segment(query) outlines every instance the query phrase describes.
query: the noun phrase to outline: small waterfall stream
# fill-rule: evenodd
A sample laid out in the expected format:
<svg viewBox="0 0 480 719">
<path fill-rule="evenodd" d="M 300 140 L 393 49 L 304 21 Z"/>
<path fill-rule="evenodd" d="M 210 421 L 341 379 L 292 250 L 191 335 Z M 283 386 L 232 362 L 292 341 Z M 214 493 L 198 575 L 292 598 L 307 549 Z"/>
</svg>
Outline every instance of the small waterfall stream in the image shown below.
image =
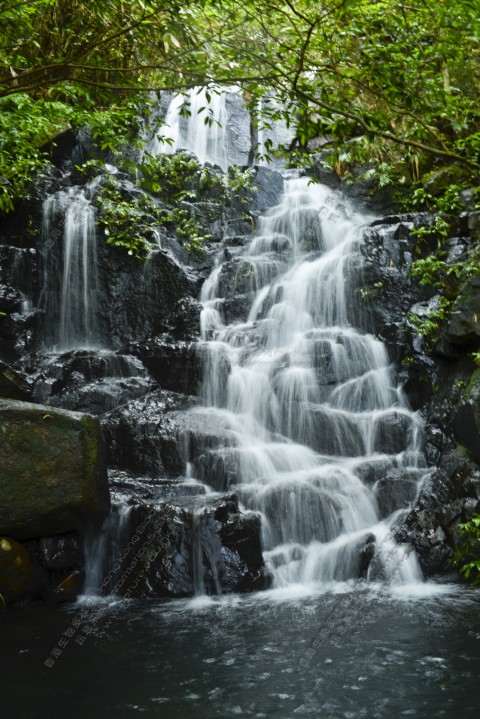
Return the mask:
<svg viewBox="0 0 480 719">
<path fill-rule="evenodd" d="M 98 282 L 97 241 L 95 223 L 95 211 L 89 196 L 89 190 L 72 187 L 66 191 L 62 190 L 47 198 L 44 203 L 42 232 L 45 246 L 43 300 L 46 322 L 45 342 L 48 347 L 60 351 L 81 348 L 97 348 L 101 346 L 97 315 L 97 294 Z"/>
<path fill-rule="evenodd" d="M 228 291 L 222 281 L 223 265 L 218 264 L 203 287 L 202 339 L 201 350 L 204 368 L 202 395 L 210 412 L 218 414 L 236 438 L 234 446 L 222 446 L 209 452 L 207 477 L 221 466 L 230 491 L 234 487 L 245 507 L 262 513 L 264 553 L 276 586 L 352 580 L 368 574 L 368 578 L 404 583 L 422 580 L 414 554 L 394 544 L 388 530 L 398 512 L 380 512 L 375 491 L 379 479 L 393 469 L 400 484 L 405 476 L 416 479 L 426 470 L 420 448 L 421 419 L 411 411 L 401 389 L 395 385 L 385 347 L 377 339 L 354 328 L 360 297 L 354 281 L 359 276 L 362 227 L 370 219 L 357 213 L 331 191 L 304 178 L 288 180 L 282 202 L 261 219 L 257 233 L 242 254 L 237 276 L 249 295 L 251 305 L 247 322 L 224 325 L 222 306 Z M 365 481 L 373 473 L 376 481 Z"/>
<path fill-rule="evenodd" d="M 154 155 L 162 154 L 172 154 L 179 150 L 186 150 L 195 154 L 201 164 L 209 163 L 220 166 L 223 170 L 227 170 L 227 127 L 228 113 L 226 107 L 227 92 L 218 92 L 204 88 L 198 87 L 192 89 L 185 95 L 174 95 L 171 100 L 163 123 L 159 128 L 148 148 L 150 153 Z"/>
</svg>

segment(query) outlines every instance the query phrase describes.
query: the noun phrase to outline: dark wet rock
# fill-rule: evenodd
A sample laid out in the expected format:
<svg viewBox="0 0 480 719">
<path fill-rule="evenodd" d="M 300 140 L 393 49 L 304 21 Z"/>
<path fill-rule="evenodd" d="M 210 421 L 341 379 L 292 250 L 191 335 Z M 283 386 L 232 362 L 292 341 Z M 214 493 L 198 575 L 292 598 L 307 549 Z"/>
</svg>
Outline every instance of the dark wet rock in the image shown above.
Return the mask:
<svg viewBox="0 0 480 719">
<path fill-rule="evenodd" d="M 176 478 L 157 478 L 138 476 L 133 476 L 122 470 L 110 469 L 109 474 L 109 482 L 112 495 L 117 501 L 122 501 L 128 504 L 134 504 L 140 500 L 170 500 L 182 497 L 188 497 L 206 494 L 206 488 L 199 481 L 182 477 Z"/>
<path fill-rule="evenodd" d="M 265 166 L 255 166 L 252 170 L 252 178 L 257 191 L 253 195 L 252 201 L 249 205 L 249 211 L 258 215 L 262 214 L 279 203 L 284 187 L 284 181 L 281 174 Z"/>
<path fill-rule="evenodd" d="M 229 235 L 224 238 L 222 245 L 223 248 L 227 248 L 239 250 L 243 250 L 246 246 L 250 244 L 252 240 L 252 235 Z"/>
<path fill-rule="evenodd" d="M 268 585 L 268 577 L 264 567 L 260 543 L 260 522 L 257 515 L 239 513 L 237 499 L 233 497 L 203 497 L 179 499 L 174 502 L 163 502 L 156 504 L 138 504 L 129 511 L 126 531 L 123 538 L 124 545 L 134 549 L 129 552 L 123 549 L 124 560 L 113 565 L 116 571 L 106 589 L 125 596 L 138 597 L 171 597 L 192 596 L 195 592 L 215 594 L 263 589 Z"/>
<path fill-rule="evenodd" d="M 30 598 L 39 594 L 44 587 L 44 578 L 34 565 L 27 550 L 19 543 L 10 537 L 0 537 L 0 605 L 7 603 Z"/>
<path fill-rule="evenodd" d="M 200 316 L 202 309 L 201 303 L 197 300 L 191 297 L 185 297 L 178 301 L 170 315 L 168 316 L 166 321 L 174 338 L 180 340 L 196 340 L 199 338 L 200 326 Z"/>
<path fill-rule="evenodd" d="M 234 446 L 236 443 L 236 434 L 229 427 L 228 420 L 218 414 L 199 408 L 194 411 L 177 416 L 180 432 L 179 438 L 185 449 L 186 456 L 190 462 L 194 463 L 199 456 L 207 450 L 218 448 L 220 446 Z"/>
<path fill-rule="evenodd" d="M 0 283 L 19 293 L 23 296 L 31 296 L 38 288 L 39 279 L 38 274 L 38 255 L 37 250 L 32 247 L 22 247 L 5 244 L 0 244 Z"/>
<path fill-rule="evenodd" d="M 284 269 L 284 263 L 279 259 L 276 263 L 273 258 L 259 257 L 248 257 L 240 256 L 233 259 L 222 264 L 220 273 L 217 280 L 218 284 L 217 292 L 219 297 L 227 297 L 238 294 L 253 293 L 273 280 L 278 273 Z"/>
<path fill-rule="evenodd" d="M 52 589 L 46 593 L 46 602 L 56 604 L 67 602 L 73 602 L 83 590 L 85 578 L 85 574 L 83 570 L 75 570 L 63 579 Z"/>
<path fill-rule="evenodd" d="M 444 330 L 442 341 L 447 348 L 447 353 L 461 355 L 470 350 L 477 350 L 480 346 L 480 276 L 472 276 L 462 285 L 450 311 L 448 322 Z M 445 352 L 445 346 L 442 347 Z"/>
<path fill-rule="evenodd" d="M 376 550 L 376 540 L 374 535 L 369 534 L 362 540 L 363 546 L 360 547 L 359 555 L 358 578 L 367 578 L 369 569 L 371 564 L 374 559 Z"/>
<path fill-rule="evenodd" d="M 336 343 L 345 349 L 343 350 L 339 347 L 333 347 L 331 341 L 320 339 L 312 339 L 312 347 L 313 363 L 319 385 L 331 385 L 351 379 L 351 372 L 348 363 L 344 360 L 356 350 L 351 346 L 349 338 L 339 336 Z M 361 376 L 368 368 L 364 357 L 362 364 L 359 359 L 356 370 Z"/>
<path fill-rule="evenodd" d="M 462 428 L 459 423 L 458 431 L 461 433 L 456 438 L 454 423 L 457 413 L 466 403 L 471 402 L 472 398 L 467 399 L 466 391 L 475 373 L 473 361 L 468 356 L 455 362 L 437 362 L 438 379 L 431 398 L 425 409 L 426 423 L 426 437 L 425 450 L 429 452 L 431 456 L 430 464 L 440 464 L 442 455 L 452 450 L 458 442 L 464 443 Z M 474 429 L 475 424 L 466 424 L 467 436 Z"/>
<path fill-rule="evenodd" d="M 68 127 L 60 132 L 53 138 L 43 145 L 41 146 L 40 150 L 46 154 L 50 162 L 59 167 L 63 162 L 71 157 L 72 153 L 77 146 L 78 142 L 77 133 Z"/>
<path fill-rule="evenodd" d="M 453 417 L 453 429 L 456 439 L 471 452 L 476 461 L 480 463 L 480 369 L 477 369 L 473 374 L 468 385 L 465 389 L 455 409 Z"/>
<path fill-rule="evenodd" d="M 250 115 L 238 93 L 229 93 L 226 98 L 226 108 L 229 114 L 227 129 L 226 147 L 228 148 L 228 162 L 243 166 L 248 164 L 251 141 L 250 130 Z"/>
<path fill-rule="evenodd" d="M 390 471 L 395 467 L 394 459 L 389 459 L 380 456 L 380 457 L 363 461 L 356 465 L 353 471 L 365 484 L 371 487 L 380 480 Z"/>
<path fill-rule="evenodd" d="M 108 450 L 108 460 L 110 466 L 135 474 L 156 477 L 174 477 L 184 474 L 186 461 L 192 461 L 207 449 L 216 447 L 222 443 L 234 443 L 234 434 L 227 429 L 222 418 L 207 411 L 196 410 L 191 412 L 185 411 L 196 404 L 196 399 L 164 390 L 159 390 L 146 397 L 123 406 L 102 418 L 102 424 Z"/>
<path fill-rule="evenodd" d="M 381 415 L 374 421 L 374 435 L 373 444 L 375 452 L 390 454 L 395 454 L 400 452 L 411 444 L 413 428 L 412 419 L 409 414 L 395 411 L 390 411 Z"/>
<path fill-rule="evenodd" d="M 2 468 L 2 485 L 0 489 L 0 533 L 19 539 L 55 534 L 75 530 L 84 531 L 87 526 L 101 520 L 109 508 L 109 497 L 103 444 L 98 423 L 92 416 L 16 401 L 0 400 L 0 423 L 2 430 L 0 449 L 0 464 Z"/>
<path fill-rule="evenodd" d="M 469 212 L 466 219 L 466 228 L 471 239 L 477 240 L 480 234 L 480 211 L 475 211 L 473 212 Z"/>
<path fill-rule="evenodd" d="M 27 354 L 32 351 L 34 346 L 35 330 L 38 324 L 39 312 L 35 310 L 26 310 L 21 312 L 8 314 L 4 316 L 0 316 L 0 356 L 5 360 L 10 363 L 16 362 L 20 360 Z"/>
<path fill-rule="evenodd" d="M 193 398 L 163 390 L 159 390 L 149 395 L 120 407 L 102 418 L 102 424 L 107 450 L 107 459 L 109 466 L 139 474 L 154 476 L 176 476 L 182 473 L 185 463 L 181 450 L 177 445 L 177 437 L 180 430 L 176 420 L 177 412 L 191 406 L 196 402 Z"/>
<path fill-rule="evenodd" d="M 35 376 L 33 396 L 36 401 L 77 411 L 99 414 L 109 411 L 120 405 L 149 393 L 155 388 L 156 384 L 138 358 L 130 354 L 122 354 L 102 350 L 96 351 L 78 350 L 57 356 L 45 358 Z"/>
<path fill-rule="evenodd" d="M 29 246 L 23 247 L 0 243 L 0 355 L 5 361 L 10 362 L 18 360 L 33 348 L 35 328 L 38 324 L 39 313 L 38 306 L 39 287 L 40 282 L 37 250 Z M 9 242 L 14 239 L 10 235 Z M 19 229 L 21 235 L 22 224 Z M 28 212 L 27 217 L 32 217 Z"/>
<path fill-rule="evenodd" d="M 41 565 L 48 570 L 65 570 L 82 567 L 84 563 L 84 551 L 82 538 L 76 533 L 73 532 L 65 535 L 50 537 L 44 537 L 39 540 L 38 549 Z"/>
<path fill-rule="evenodd" d="M 228 325 L 237 322 L 245 322 L 248 317 L 254 297 L 253 293 L 250 292 L 245 294 L 236 294 L 233 296 L 222 299 L 218 304 L 218 308 L 223 318 L 224 322 Z"/>
<path fill-rule="evenodd" d="M 188 202 L 184 201 L 180 203 L 180 207 L 188 212 L 190 216 L 198 223 L 201 233 L 208 236 L 210 241 L 217 242 L 221 241 L 223 234 L 223 206 L 218 202 Z"/>
<path fill-rule="evenodd" d="M 19 373 L 14 370 L 8 365 L 0 360 L 0 397 L 6 399 L 11 399 L 27 401 L 31 398 L 32 391 L 32 387 L 28 380 Z"/>
<path fill-rule="evenodd" d="M 326 155 L 320 152 L 315 158 L 312 157 L 315 161 L 311 168 L 308 169 L 308 176 L 313 177 L 319 182 L 334 190 L 341 191 L 342 187 L 341 181 L 337 174 L 333 170 L 329 169 L 323 161 L 326 157 Z"/>
<path fill-rule="evenodd" d="M 374 486 L 374 494 L 379 510 L 381 519 L 390 516 L 394 511 L 408 507 L 412 503 L 416 496 L 418 489 L 419 472 L 415 470 L 401 469 L 395 469 L 387 472 Z"/>
<path fill-rule="evenodd" d="M 254 232 L 254 224 L 253 219 L 229 219 L 224 224 L 224 238 L 238 237 L 242 236 L 251 240 Z"/>
<path fill-rule="evenodd" d="M 366 441 L 361 427 L 355 417 L 343 412 L 333 413 L 328 406 L 310 406 L 305 413 L 307 426 L 309 445 L 322 454 L 345 456 L 356 456 L 364 454 L 370 448 L 366 446 Z M 372 442 L 373 451 L 383 454 L 395 454 L 402 451 L 408 444 L 412 429 L 412 419 L 407 413 L 391 411 L 372 418 L 373 425 Z M 305 432 L 304 428 L 298 427 L 299 436 L 294 435 L 294 439 L 301 439 L 301 435 Z"/>
<path fill-rule="evenodd" d="M 9 313 L 21 311 L 22 302 L 23 298 L 20 292 L 11 286 L 4 284 L 0 284 L 0 313 Z"/>
<path fill-rule="evenodd" d="M 397 524 L 392 531 L 397 541 L 410 543 L 416 551 L 422 570 L 426 576 L 447 573 L 451 567 L 449 563 L 458 537 L 456 525 L 471 518 L 474 513 L 480 510 L 480 469 L 460 452 L 456 451 L 446 455 L 438 469 L 432 471 L 426 477 L 413 507 Z"/>
<path fill-rule="evenodd" d="M 106 283 L 109 295 L 105 309 L 109 313 L 110 339 L 118 346 L 123 346 L 128 343 L 142 341 L 162 330 L 169 308 L 174 308 L 178 301 L 189 295 L 197 294 L 200 279 L 194 274 L 189 272 L 169 251 L 156 251 L 145 265 L 118 250 L 109 260 L 107 269 L 108 277 Z"/>
<path fill-rule="evenodd" d="M 310 429 L 308 436 L 308 445 L 321 454 L 344 456 L 356 456 L 364 453 L 364 445 L 359 425 L 353 417 L 341 414 L 337 417 L 333 417 L 329 407 L 311 406 L 305 412 L 307 425 Z M 303 433 L 302 426 L 293 427 L 294 431 L 293 439 L 301 440 Z"/>
<path fill-rule="evenodd" d="M 441 369 L 437 361 L 432 358 L 428 353 L 423 343 L 418 337 L 414 337 L 411 347 L 410 353 L 403 358 L 399 374 L 399 380 L 408 399 L 413 410 L 423 409 L 430 402 L 434 399 L 436 389 L 440 386 L 441 378 Z"/>
<path fill-rule="evenodd" d="M 453 448 L 453 443 L 451 438 L 439 427 L 432 423 L 428 423 L 425 430 L 426 437 L 423 449 L 428 466 L 435 466 L 440 463 L 442 455 Z"/>
<path fill-rule="evenodd" d="M 160 387 L 171 391 L 195 396 L 198 388 L 200 377 L 200 369 L 195 349 L 195 344 L 190 341 L 177 340 L 170 334 L 165 333 L 148 339 L 146 342 L 130 346 L 129 350 L 138 357 Z"/>
<path fill-rule="evenodd" d="M 239 482 L 240 478 L 240 471 L 238 450 L 231 447 L 223 447 L 208 451 L 199 456 L 195 465 L 200 480 L 217 491 L 227 491 Z"/>
<path fill-rule="evenodd" d="M 96 415 L 100 415 L 128 402 L 150 393 L 157 384 L 148 377 L 133 377 L 131 378 L 107 378 L 89 383 L 51 398 L 49 402 L 49 406 L 55 406 Z"/>
<path fill-rule="evenodd" d="M 411 234 L 412 230 L 430 223 L 429 215 L 411 215 L 387 217 L 374 221 L 367 230 L 361 249 L 364 260 L 362 286 L 358 291 L 358 296 L 363 312 L 358 318 L 364 328 L 376 334 L 387 344 L 391 357 L 397 361 L 402 360 L 405 355 L 405 348 L 407 341 L 404 324 L 406 317 L 415 303 L 425 301 L 434 294 L 432 288 L 421 286 L 417 280 L 410 276 L 409 270 L 414 259 L 417 259 L 415 238 Z M 428 254 L 428 244 L 424 246 Z"/>
</svg>

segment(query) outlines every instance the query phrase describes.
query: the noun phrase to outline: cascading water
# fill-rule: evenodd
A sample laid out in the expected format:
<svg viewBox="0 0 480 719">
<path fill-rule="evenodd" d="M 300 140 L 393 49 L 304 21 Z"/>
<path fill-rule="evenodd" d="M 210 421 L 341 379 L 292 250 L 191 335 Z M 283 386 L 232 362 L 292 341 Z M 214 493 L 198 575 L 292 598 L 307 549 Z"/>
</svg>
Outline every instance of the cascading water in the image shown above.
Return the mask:
<svg viewBox="0 0 480 719">
<path fill-rule="evenodd" d="M 97 242 L 95 224 L 95 212 L 87 191 L 72 186 L 68 191 L 60 191 L 46 199 L 43 209 L 43 224 L 42 231 L 45 247 L 43 301 L 47 325 L 45 334 L 47 346 L 58 351 L 63 351 L 74 348 L 92 348 L 100 346 L 100 334 L 97 318 L 97 288 L 98 284 L 97 271 Z"/>
<path fill-rule="evenodd" d="M 202 340 L 200 347 L 204 363 L 203 397 L 211 412 L 221 415 L 227 427 L 234 432 L 235 442 L 208 451 L 206 478 L 220 471 L 229 490 L 234 487 L 245 508 L 262 512 L 264 556 L 278 586 L 352 580 L 367 575 L 369 579 L 405 583 L 421 580 L 415 554 L 391 541 L 389 529 L 398 512 L 380 513 L 372 475 L 378 480 L 389 472 L 416 480 L 426 471 L 420 448 L 421 422 L 394 383 L 385 347 L 377 339 L 354 328 L 360 296 L 354 285 L 361 271 L 359 248 L 362 241 L 362 226 L 369 220 L 341 202 L 334 193 L 304 178 L 289 180 L 281 203 L 261 219 L 257 234 L 239 259 L 237 270 L 238 286 L 251 296 L 251 306 L 247 322 L 224 325 L 222 307 L 231 285 L 221 279 L 225 267 L 219 263 L 203 287 Z"/>
<path fill-rule="evenodd" d="M 227 92 L 210 91 L 204 87 L 192 88 L 186 95 L 174 95 L 169 105 L 165 119 L 148 148 L 149 152 L 154 155 L 162 154 L 172 154 L 179 150 L 186 150 L 196 155 L 200 163 L 209 163 L 220 166 L 225 171 L 227 167 L 227 149 L 226 132 L 228 116 L 226 105 Z"/>
</svg>

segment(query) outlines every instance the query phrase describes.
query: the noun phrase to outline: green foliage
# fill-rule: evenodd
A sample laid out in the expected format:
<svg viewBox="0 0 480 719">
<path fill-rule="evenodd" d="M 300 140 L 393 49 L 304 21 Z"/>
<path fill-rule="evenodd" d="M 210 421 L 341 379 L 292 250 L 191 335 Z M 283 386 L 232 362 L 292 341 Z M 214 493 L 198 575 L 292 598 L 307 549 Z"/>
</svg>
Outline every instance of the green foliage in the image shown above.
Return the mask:
<svg viewBox="0 0 480 719">
<path fill-rule="evenodd" d="M 144 259 L 155 245 L 154 227 L 162 226 L 175 233 L 180 242 L 189 252 L 202 253 L 204 243 L 211 237 L 202 232 L 201 223 L 196 219 L 194 202 L 201 198 L 208 190 L 216 199 L 209 201 L 212 217 L 220 219 L 225 209 L 236 201 L 242 207 L 248 202 L 254 189 L 252 171 L 231 167 L 226 175 L 217 175 L 202 167 L 197 160 L 187 153 L 178 153 L 173 155 L 162 155 L 155 157 L 147 154 L 143 162 L 135 166 L 139 189 L 138 194 L 122 195 L 121 184 L 111 175 L 106 175 L 96 200 L 108 244 L 126 248 L 130 255 Z M 96 161 L 88 161 L 80 169 L 87 177 L 98 172 L 101 167 Z"/>
<path fill-rule="evenodd" d="M 108 109 L 83 110 L 75 112 L 71 122 L 75 127 L 88 126 L 93 138 L 98 142 L 100 150 L 112 152 L 118 164 L 124 164 L 125 160 L 124 152 L 126 148 L 140 148 L 142 144 L 140 133 L 142 122 L 142 114 L 148 114 L 150 110 L 150 102 L 141 96 L 133 100 L 127 101 L 122 105 L 111 104 Z"/>
<path fill-rule="evenodd" d="M 453 276 L 462 281 L 476 274 L 480 274 L 480 266 L 476 259 L 460 263 L 449 264 L 435 255 L 430 255 L 425 258 L 417 260 L 413 262 L 410 270 L 412 276 L 420 278 L 420 284 L 441 288 L 445 288 L 448 284 L 446 278 Z"/>
<path fill-rule="evenodd" d="M 100 211 L 100 221 L 109 245 L 126 248 L 129 254 L 144 260 L 156 245 L 155 228 L 161 226 L 165 227 L 174 232 L 187 251 L 202 254 L 203 246 L 210 236 L 201 233 L 201 226 L 187 210 L 176 207 L 171 208 L 163 206 L 144 193 L 125 199 L 115 178 L 109 177 L 104 183 L 96 198 L 96 204 Z"/>
<path fill-rule="evenodd" d="M 453 564 L 459 568 L 459 572 L 474 585 L 480 585 L 480 515 L 476 514 L 468 521 L 458 525 L 457 530 L 464 537 L 464 541 L 460 542 L 456 547 L 452 561 Z"/>
<path fill-rule="evenodd" d="M 138 169 L 140 173 L 139 186 L 166 202 L 194 199 L 199 190 L 210 189 L 214 181 L 211 174 L 199 164 L 198 160 L 187 153 L 182 152 L 172 155 L 162 155 L 154 156 L 147 154 Z"/>
<path fill-rule="evenodd" d="M 437 215 L 433 224 L 416 228 L 411 231 L 412 236 L 419 238 L 421 240 L 429 240 L 433 238 L 436 238 L 438 242 L 438 246 L 441 247 L 442 241 L 448 237 L 449 228 L 448 224 L 441 216 Z"/>
<path fill-rule="evenodd" d="M 419 259 L 413 262 L 410 271 L 411 275 L 420 279 L 420 284 L 425 285 L 430 285 L 434 287 L 442 287 L 442 276 L 456 270 L 452 267 L 449 267 L 446 262 L 440 259 L 435 255 L 432 254 L 423 259 Z"/>
<path fill-rule="evenodd" d="M 225 175 L 219 175 L 200 165 L 197 159 L 185 152 L 180 152 L 173 155 L 162 155 L 154 156 L 146 154 L 142 162 L 137 168 L 140 176 L 139 185 L 146 190 L 165 202 L 179 202 L 183 200 L 194 200 L 208 193 L 210 197 L 215 197 L 219 206 L 232 206 L 235 202 L 245 209 L 251 201 L 255 188 L 251 168 L 243 169 L 236 165 L 230 165 Z"/>
<path fill-rule="evenodd" d="M 361 299 L 364 301 L 368 301 L 372 299 L 377 296 L 379 292 L 383 287 L 383 282 L 379 281 L 368 287 L 360 288 L 358 289 Z"/>
<path fill-rule="evenodd" d="M 461 193 L 463 189 L 466 189 L 465 184 L 461 185 L 457 184 L 451 184 L 446 187 L 443 193 L 436 200 L 436 207 L 440 212 L 453 213 L 461 211 L 462 209 Z"/>
<path fill-rule="evenodd" d="M 154 237 L 152 233 L 152 227 L 161 223 L 164 218 L 162 211 L 150 198 L 143 194 L 127 199 L 123 197 L 120 186 L 113 176 L 107 176 L 96 198 L 96 204 L 100 211 L 100 221 L 108 243 L 114 246 L 126 248 L 129 254 L 142 259 L 146 257 L 154 246 Z"/>
<path fill-rule="evenodd" d="M 28 192 L 32 178 L 45 161 L 46 154 L 41 149 L 55 134 L 68 127 L 72 114 L 72 110 L 60 102 L 54 102 L 47 100 L 33 100 L 28 94 L 20 93 L 13 96 L 0 98 L 0 212 L 8 212 L 13 210 L 15 200 Z"/>
<path fill-rule="evenodd" d="M 254 195 L 257 191 L 254 182 L 254 178 L 252 169 L 243 169 L 236 165 L 230 165 L 227 170 L 226 176 L 224 176 L 222 186 L 222 199 L 225 206 L 236 209 L 246 218 L 246 211 L 251 203 Z"/>
<path fill-rule="evenodd" d="M 293 162 L 308 163 L 312 140 L 321 137 L 327 141 L 333 168 L 345 179 L 354 163 L 369 163 L 371 176 L 382 186 L 419 180 L 432 169 L 433 160 L 463 168 L 470 177 L 480 169 L 480 76 L 478 72 L 480 20 L 475 3 L 463 0 L 440 3 L 430 0 L 414 5 L 388 1 L 356 0 L 349 2 L 272 0 L 193 0 L 185 4 L 174 0 L 135 0 L 119 3 L 108 0 L 33 0 L 0 6 L 0 99 L 30 98 L 22 111 L 0 111 L 3 160 L 0 172 L 11 184 L 0 184 L 1 210 L 10 210 L 13 202 L 28 190 L 29 179 L 42 162 L 41 144 L 68 123 L 76 126 L 87 119 L 103 150 L 115 151 L 134 131 L 136 98 L 153 90 L 181 91 L 197 85 L 218 86 L 240 85 L 259 126 L 267 127 L 277 120 L 285 121 L 294 136 Z M 450 189 L 443 211 L 452 211 L 459 202 Z M 273 147 L 266 142 L 266 155 L 273 155 Z M 205 107 L 205 123 L 214 121 Z"/>
<path fill-rule="evenodd" d="M 452 301 L 441 295 L 438 298 L 438 307 L 430 312 L 426 317 L 421 317 L 413 313 L 409 313 L 407 319 L 413 326 L 418 334 L 426 339 L 431 347 L 435 345 L 439 338 L 438 334 L 441 326 L 448 317 Z"/>
</svg>

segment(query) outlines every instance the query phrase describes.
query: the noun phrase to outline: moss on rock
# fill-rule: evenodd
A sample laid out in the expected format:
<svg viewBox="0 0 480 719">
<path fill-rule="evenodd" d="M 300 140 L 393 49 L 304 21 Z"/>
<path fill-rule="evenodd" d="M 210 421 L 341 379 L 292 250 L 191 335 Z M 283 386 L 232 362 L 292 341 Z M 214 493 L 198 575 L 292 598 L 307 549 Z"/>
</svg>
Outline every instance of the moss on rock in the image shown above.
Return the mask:
<svg viewBox="0 0 480 719">
<path fill-rule="evenodd" d="M 98 421 L 89 415 L 21 402 L 0 400 L 0 461 L 2 482 L 0 488 L 0 533 L 21 539 L 83 529 L 88 523 L 97 521 L 105 515 L 109 507 L 109 495 L 102 438 Z"/>
</svg>

